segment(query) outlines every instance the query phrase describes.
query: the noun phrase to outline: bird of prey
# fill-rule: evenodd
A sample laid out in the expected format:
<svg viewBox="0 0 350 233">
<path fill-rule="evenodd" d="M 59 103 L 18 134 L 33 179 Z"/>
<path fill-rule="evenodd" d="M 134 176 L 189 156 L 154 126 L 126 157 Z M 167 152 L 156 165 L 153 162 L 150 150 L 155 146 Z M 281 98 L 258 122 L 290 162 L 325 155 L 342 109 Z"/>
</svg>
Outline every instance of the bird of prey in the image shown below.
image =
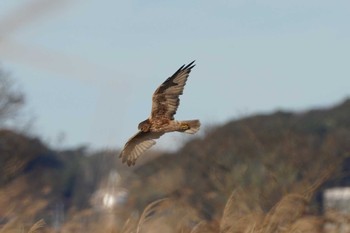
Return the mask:
<svg viewBox="0 0 350 233">
<path fill-rule="evenodd" d="M 128 140 L 119 156 L 122 160 L 123 163 L 127 163 L 128 166 L 135 165 L 136 160 L 143 152 L 151 147 L 156 143 L 154 139 L 157 139 L 165 133 L 174 131 L 192 134 L 196 133 L 200 127 L 200 120 L 194 120 L 178 121 L 174 119 L 174 115 L 175 115 L 180 102 L 179 96 L 183 94 L 184 87 L 192 68 L 195 66 L 194 61 L 185 66 L 184 65 L 177 70 L 172 76 L 167 79 L 157 88 L 152 97 L 152 108 L 150 116 L 145 120 L 138 124 L 138 129 L 139 131 L 132 137 Z"/>
</svg>

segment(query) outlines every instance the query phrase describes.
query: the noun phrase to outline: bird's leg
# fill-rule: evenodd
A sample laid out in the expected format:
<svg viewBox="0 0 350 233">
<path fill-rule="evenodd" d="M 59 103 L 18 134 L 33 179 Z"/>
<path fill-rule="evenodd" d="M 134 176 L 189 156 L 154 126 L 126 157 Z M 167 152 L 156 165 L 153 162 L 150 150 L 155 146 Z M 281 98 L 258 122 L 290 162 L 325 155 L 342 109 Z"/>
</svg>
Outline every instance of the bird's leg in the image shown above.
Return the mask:
<svg viewBox="0 0 350 233">
<path fill-rule="evenodd" d="M 186 130 L 190 129 L 190 126 L 189 125 L 185 123 L 181 123 L 180 126 L 181 130 Z"/>
</svg>

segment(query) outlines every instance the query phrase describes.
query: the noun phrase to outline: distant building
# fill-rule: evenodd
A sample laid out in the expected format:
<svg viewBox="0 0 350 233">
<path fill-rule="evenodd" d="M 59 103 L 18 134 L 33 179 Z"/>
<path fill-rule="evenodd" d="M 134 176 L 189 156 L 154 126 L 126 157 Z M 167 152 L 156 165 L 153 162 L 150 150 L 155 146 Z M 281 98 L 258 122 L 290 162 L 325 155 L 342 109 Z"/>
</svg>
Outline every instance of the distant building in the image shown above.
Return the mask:
<svg viewBox="0 0 350 233">
<path fill-rule="evenodd" d="M 126 201 L 128 196 L 128 192 L 125 188 L 121 187 L 120 182 L 121 179 L 119 174 L 115 171 L 111 171 L 105 182 L 102 182 L 101 186 L 93 195 L 91 201 L 92 205 L 97 209 L 104 210 L 112 210 L 118 207 L 123 205 Z"/>
<path fill-rule="evenodd" d="M 323 198 L 324 202 L 323 204 L 324 208 L 324 212 L 333 211 L 339 212 L 343 214 L 350 214 L 350 187 L 333 187 L 335 188 L 330 188 L 325 190 L 323 194 L 324 196 Z"/>
</svg>

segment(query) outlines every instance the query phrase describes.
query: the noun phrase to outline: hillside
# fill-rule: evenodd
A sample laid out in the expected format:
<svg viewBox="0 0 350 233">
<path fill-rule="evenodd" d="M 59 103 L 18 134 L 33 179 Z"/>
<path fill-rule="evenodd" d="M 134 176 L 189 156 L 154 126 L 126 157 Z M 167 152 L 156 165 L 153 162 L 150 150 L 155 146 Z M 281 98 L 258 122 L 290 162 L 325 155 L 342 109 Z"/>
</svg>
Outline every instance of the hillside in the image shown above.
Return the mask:
<svg viewBox="0 0 350 233">
<path fill-rule="evenodd" d="M 177 152 L 160 157 L 137 169 L 136 173 L 141 181 L 139 186 L 133 187 L 132 192 L 138 193 L 142 192 L 142 198 L 137 198 L 141 206 L 154 199 L 172 194 L 182 196 L 188 200 L 208 218 L 222 214 L 214 210 L 221 210 L 232 190 L 240 187 L 248 191 L 248 198 L 258 201 L 266 211 L 287 192 L 296 190 L 303 186 L 314 182 L 334 164 L 335 168 L 334 175 L 341 171 L 344 159 L 350 157 L 350 99 L 341 104 L 332 108 L 313 110 L 303 113 L 277 112 L 270 115 L 258 115 L 230 122 L 224 125 L 216 127 L 203 138 L 194 140 L 190 142 Z M 332 185 L 341 180 L 332 177 Z M 343 183 L 350 184 L 350 179 L 343 179 Z"/>
<path fill-rule="evenodd" d="M 318 182 L 317 191 L 329 186 L 342 185 L 350 185 L 350 99 L 333 108 L 313 110 L 301 113 L 284 112 L 280 111 L 272 114 L 252 116 L 230 122 L 213 128 L 201 138 L 197 138 L 189 142 L 176 152 L 164 154 L 131 169 L 121 164 L 114 151 L 90 152 L 84 148 L 56 151 L 47 147 L 38 139 L 32 138 L 7 130 L 0 130 L 0 222 L 6 223 L 14 216 L 19 216 L 27 221 L 43 218 L 50 225 L 57 225 L 56 221 L 65 221 L 57 217 L 57 206 L 63 206 L 59 213 L 66 216 L 67 225 L 77 214 L 86 213 L 94 216 L 93 197 L 99 189 L 105 185 L 112 173 L 117 171 L 121 177 L 121 182 L 111 188 L 127 190 L 128 198 L 116 210 L 123 220 L 135 210 L 141 210 L 152 201 L 166 197 L 172 197 L 191 206 L 201 218 L 215 221 L 221 218 L 223 209 L 233 190 L 243 190 L 245 203 L 250 203 L 250 208 L 267 212 L 285 195 L 291 192 L 302 193 L 311 185 Z M 320 212 L 320 195 L 315 192 L 313 196 L 312 214 Z"/>
</svg>

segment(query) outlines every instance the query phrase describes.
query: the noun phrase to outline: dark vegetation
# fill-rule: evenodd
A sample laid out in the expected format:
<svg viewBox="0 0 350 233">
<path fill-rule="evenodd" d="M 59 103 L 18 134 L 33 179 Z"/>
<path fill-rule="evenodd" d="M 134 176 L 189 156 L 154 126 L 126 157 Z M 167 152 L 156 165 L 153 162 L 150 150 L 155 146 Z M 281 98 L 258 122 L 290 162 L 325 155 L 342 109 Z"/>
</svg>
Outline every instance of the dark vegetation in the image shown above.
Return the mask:
<svg viewBox="0 0 350 233">
<path fill-rule="evenodd" d="M 207 218 L 211 219 L 221 215 L 221 210 L 232 190 L 239 187 L 247 191 L 247 198 L 258 201 L 264 210 L 268 210 L 286 193 L 292 191 L 302 191 L 304 187 L 314 183 L 324 174 L 332 169 L 332 176 L 326 185 L 338 185 L 339 181 L 345 182 L 343 178 L 335 178 L 349 175 L 348 165 L 344 159 L 350 156 L 350 99 L 332 109 L 316 110 L 296 114 L 285 112 L 279 112 L 269 115 L 258 115 L 231 122 L 213 129 L 206 134 L 204 138 L 191 141 L 176 153 L 160 157 L 145 165 L 138 168 L 135 172 L 142 181 L 136 189 L 138 193 L 142 191 L 144 200 L 155 199 L 172 193 L 187 199 Z M 169 182 L 175 185 L 169 186 Z"/>
</svg>

